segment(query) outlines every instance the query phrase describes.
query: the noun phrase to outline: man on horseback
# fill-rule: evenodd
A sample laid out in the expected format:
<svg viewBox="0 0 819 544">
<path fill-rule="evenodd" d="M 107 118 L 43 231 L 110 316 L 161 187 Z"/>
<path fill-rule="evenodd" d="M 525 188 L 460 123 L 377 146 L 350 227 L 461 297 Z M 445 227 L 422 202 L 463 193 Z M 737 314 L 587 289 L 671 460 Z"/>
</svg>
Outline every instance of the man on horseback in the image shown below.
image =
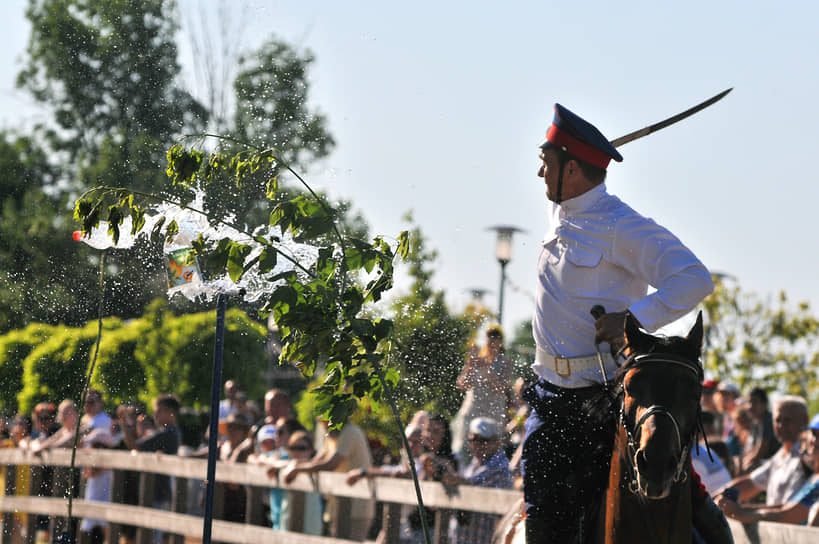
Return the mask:
<svg viewBox="0 0 819 544">
<path fill-rule="evenodd" d="M 710 274 L 697 257 L 669 231 L 639 214 L 605 190 L 606 169 L 611 159 L 621 162 L 623 157 L 596 128 L 559 104 L 555 104 L 555 117 L 540 148 L 541 165 L 537 175 L 544 179 L 551 207 L 550 230 L 544 240 L 538 264 L 537 300 L 532 330 L 537 346 L 533 370 L 539 379 L 523 393 L 533 410 L 527 421 L 521 464 L 524 478 L 527 542 L 582 542 L 588 537 L 583 528 L 583 520 L 603 493 L 611 451 L 612 429 L 590 424 L 586 403 L 601 391 L 601 384 L 612 379 L 617 368 L 605 342 L 597 352 L 594 339 L 615 344 L 622 341 L 626 313 L 630 313 L 643 328 L 652 331 L 688 313 L 714 289 Z M 728 533 L 726 538 L 711 537 L 712 541 L 731 542 L 730 532 L 722 516 L 707 496 L 702 502 L 707 518 L 717 516 L 710 534 Z M 588 312 L 596 304 L 613 311 L 595 319 Z M 702 508 L 695 504 L 695 519 Z M 649 285 L 657 290 L 648 295 Z"/>
</svg>

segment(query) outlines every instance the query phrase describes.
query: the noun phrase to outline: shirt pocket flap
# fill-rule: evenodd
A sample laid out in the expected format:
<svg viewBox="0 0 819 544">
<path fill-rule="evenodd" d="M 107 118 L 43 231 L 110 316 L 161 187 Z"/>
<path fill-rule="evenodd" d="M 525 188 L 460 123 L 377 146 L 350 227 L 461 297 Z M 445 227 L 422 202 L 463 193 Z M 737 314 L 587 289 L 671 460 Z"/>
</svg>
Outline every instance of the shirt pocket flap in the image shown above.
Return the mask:
<svg viewBox="0 0 819 544">
<path fill-rule="evenodd" d="M 567 248 L 566 255 L 566 259 L 573 264 L 579 267 L 585 267 L 592 268 L 598 265 L 602 257 L 602 251 L 593 248 L 572 244 Z"/>
</svg>

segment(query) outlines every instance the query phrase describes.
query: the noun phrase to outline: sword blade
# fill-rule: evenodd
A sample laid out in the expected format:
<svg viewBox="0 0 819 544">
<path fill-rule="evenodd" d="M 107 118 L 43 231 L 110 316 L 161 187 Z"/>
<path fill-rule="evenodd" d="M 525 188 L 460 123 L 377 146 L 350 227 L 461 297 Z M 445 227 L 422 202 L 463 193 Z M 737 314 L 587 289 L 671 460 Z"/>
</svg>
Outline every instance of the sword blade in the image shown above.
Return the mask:
<svg viewBox="0 0 819 544">
<path fill-rule="evenodd" d="M 610 142 L 614 147 L 618 147 L 674 124 L 710 106 L 720 100 L 730 92 L 732 91 L 733 87 L 727 89 L 708 99 L 686 110 L 667 119 L 630 133 L 620 137 Z"/>
</svg>

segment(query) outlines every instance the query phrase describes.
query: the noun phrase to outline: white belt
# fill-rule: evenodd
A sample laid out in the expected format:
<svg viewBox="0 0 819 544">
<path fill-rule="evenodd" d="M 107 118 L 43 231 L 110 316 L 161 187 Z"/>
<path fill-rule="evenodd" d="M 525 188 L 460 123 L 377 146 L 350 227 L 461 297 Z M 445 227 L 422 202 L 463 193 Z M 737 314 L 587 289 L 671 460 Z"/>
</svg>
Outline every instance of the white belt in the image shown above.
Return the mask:
<svg viewBox="0 0 819 544">
<path fill-rule="evenodd" d="M 549 370 L 553 369 L 556 374 L 564 378 L 568 378 L 573 373 L 594 369 L 600 370 L 600 363 L 597 355 L 580 357 L 564 357 L 554 356 L 539 347 L 536 350 L 536 362 L 544 368 Z M 601 353 L 604 366 L 608 366 L 612 361 L 610 353 Z"/>
</svg>

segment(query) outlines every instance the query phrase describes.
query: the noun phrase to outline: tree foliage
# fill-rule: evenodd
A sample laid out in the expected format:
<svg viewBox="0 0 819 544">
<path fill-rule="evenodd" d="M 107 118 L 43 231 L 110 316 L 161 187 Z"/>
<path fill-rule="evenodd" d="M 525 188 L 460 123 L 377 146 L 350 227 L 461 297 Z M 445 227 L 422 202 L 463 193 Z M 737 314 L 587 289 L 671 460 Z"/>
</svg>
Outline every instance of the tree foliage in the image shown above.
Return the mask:
<svg viewBox="0 0 819 544">
<path fill-rule="evenodd" d="M 415 410 L 426 409 L 452 416 L 459 409 L 463 394 L 453 386 L 465 360 L 467 344 L 483 318 L 480 314 L 456 315 L 447 307 L 443 291 L 437 291 L 432 287 L 433 267 L 437 255 L 435 251 L 427 249 L 421 229 L 415 225 L 411 232 L 410 250 L 407 256 L 408 270 L 412 283 L 407 294 L 396 298 L 391 307 L 395 315 L 395 329 L 396 347 L 393 355 L 401 377 L 397 387 L 396 395 L 402 405 L 405 416 L 410 416 Z"/>
<path fill-rule="evenodd" d="M 314 161 L 328 155 L 336 143 L 325 128 L 326 120 L 322 114 L 308 108 L 309 83 L 307 79 L 307 72 L 315 57 L 308 51 L 302 53 L 274 37 L 269 39 L 258 49 L 239 58 L 234 87 L 237 105 L 230 134 L 233 139 L 224 141 L 226 151 L 233 153 L 242 151 L 244 143 L 259 149 L 274 149 L 279 163 L 273 165 L 272 176 L 277 177 L 285 164 L 297 170 L 305 170 Z M 232 184 L 211 184 L 206 189 L 206 209 L 214 216 L 226 217 L 232 216 L 249 224 L 257 224 L 263 220 L 268 190 L 268 178 L 261 175 L 245 175 L 242 180 L 243 188 L 239 193 Z M 279 200 L 283 202 L 294 196 L 293 191 L 279 192 Z M 338 210 L 342 214 L 346 214 L 344 203 Z"/>
<path fill-rule="evenodd" d="M 209 114 L 181 85 L 176 40 L 178 12 L 173 0 L 147 0 L 143 2 L 96 0 L 30 0 L 26 13 L 32 29 L 18 83 L 52 114 L 51 120 L 36 127 L 32 136 L 1 135 L 0 147 L 0 332 L 21 327 L 30 322 L 65 323 L 74 327 L 96 317 L 95 290 L 99 257 L 96 251 L 69 240 L 75 225 L 71 219 L 71 201 L 82 191 L 99 184 L 115 184 L 136 191 L 161 193 L 184 200 L 184 186 L 167 184 L 164 172 L 166 150 L 181 133 L 200 132 Z M 285 131 L 290 140 L 281 146 L 295 163 L 321 158 L 332 148 L 332 138 L 325 132 L 323 116 L 309 110 L 305 102 L 308 89 L 306 73 L 312 58 L 271 39 L 263 49 L 247 53 L 238 71 L 243 93 L 254 93 L 253 107 L 276 111 L 276 123 L 245 108 L 236 113 L 234 133 L 260 135 L 272 129 Z M 117 279 L 106 283 L 105 313 L 125 318 L 139 317 L 151 300 L 165 293 L 165 275 L 160 242 L 141 241 L 133 251 L 108 251 L 106 274 Z M 214 184 L 208 188 L 212 214 L 245 218 L 265 198 L 266 182 L 240 193 L 232 184 Z M 366 223 L 350 214 L 348 202 L 339 210 L 349 227 L 359 233 L 366 232 Z M 190 311 L 202 310 L 201 305 L 185 304 Z"/>
<path fill-rule="evenodd" d="M 813 316 L 807 303 L 792 304 L 783 291 L 775 300 L 762 300 L 757 295 L 742 291 L 740 286 L 723 278 L 715 277 L 715 291 L 703 302 L 707 321 L 704 358 L 706 369 L 722 380 L 733 380 L 744 388 L 759 386 L 771 391 L 801 395 L 809 399 L 819 400 L 819 321 Z"/>
<path fill-rule="evenodd" d="M 247 178 L 267 174 L 266 193 L 269 203 L 268 225 L 279 229 L 274 232 L 263 229 L 244 230 L 243 225 L 230 225 L 249 239 L 242 241 L 225 235 L 217 239 L 205 237 L 201 231 L 192 246 L 212 277 L 224 275 L 235 282 L 247 274 L 254 274 L 271 287 L 263 296 L 264 310 L 272 313 L 280 334 L 282 347 L 281 359 L 296 364 L 307 377 L 323 367 L 322 383 L 315 389 L 317 410 L 336 424 L 343 422 L 357 408 L 357 399 L 369 395 L 377 401 L 381 400 L 385 384 L 397 382 L 397 373 L 383 368 L 382 361 L 388 349 L 393 323 L 386 319 L 368 319 L 364 310 L 367 303 L 377 303 L 393 283 L 394 259 L 408 252 L 408 239 L 403 232 L 393 246 L 380 237 L 367 241 L 342 233 L 338 224 L 339 213 L 305 183 L 306 193 L 281 201 L 275 174 L 278 162 L 275 150 L 250 147 L 236 153 L 175 145 L 167 152 L 169 182 L 182 195 L 176 203 L 191 212 L 205 215 L 210 225 L 229 224 L 231 219 L 212 215 L 190 207 L 196 193 L 212 184 L 231 183 L 241 191 Z M 97 226 L 100 220 L 108 221 L 110 235 L 116 240 L 124 217 L 131 217 L 134 234 L 145 226 L 145 217 L 157 196 L 129 191 L 125 188 L 100 186 L 87 192 L 75 203 L 75 216 L 85 232 Z M 304 262 L 281 242 L 283 236 L 291 236 L 296 242 L 315 244 L 315 260 Z M 163 237 L 174 237 L 179 229 L 174 221 L 157 225 L 151 234 Z M 279 261 L 291 263 L 287 269 L 276 268 Z"/>
<path fill-rule="evenodd" d="M 258 50 L 239 59 L 239 71 L 234 85 L 237 103 L 232 134 L 238 139 L 257 147 L 276 149 L 279 158 L 298 170 L 306 169 L 310 161 L 327 155 L 336 144 L 325 128 L 326 120 L 322 113 L 307 109 L 309 85 L 307 78 L 308 69 L 315 59 L 310 51 L 300 52 L 281 40 L 270 38 Z"/>
<path fill-rule="evenodd" d="M 110 162 L 147 161 L 160 164 L 164 148 L 173 136 L 186 128 L 201 128 L 208 113 L 176 83 L 179 72 L 175 34 L 177 30 L 174 2 L 161 0 L 134 2 L 123 0 L 31 0 L 26 14 L 32 26 L 25 67 L 18 77 L 18 85 L 30 91 L 34 98 L 52 107 L 57 130 L 47 132 L 53 148 L 67 153 L 71 161 L 89 169 L 89 174 L 100 170 L 93 167 L 101 155 L 111 155 Z M 145 170 L 136 165 L 125 170 L 130 174 L 146 172 L 149 176 L 133 188 L 150 188 L 157 179 L 156 168 Z"/>
<path fill-rule="evenodd" d="M 56 323 L 62 320 L 70 321 L 75 314 L 81 319 L 88 316 L 83 309 L 93 287 L 93 266 L 89 266 L 88 252 L 77 252 L 77 244 L 70 243 L 71 232 L 76 228 L 68 214 L 68 199 L 50 190 L 57 176 L 57 169 L 49 165 L 46 155 L 31 138 L 2 133 L 0 137 L 0 332 L 23 327 L 28 323 L 37 321 Z"/>
<path fill-rule="evenodd" d="M 115 318 L 105 318 L 96 368 L 91 385 L 101 390 L 107 403 L 114 405 L 130 400 L 148 403 L 159 394 L 173 392 L 185 406 L 204 407 L 209 405 L 214 338 L 215 311 L 176 316 L 163 299 L 157 299 L 143 318 L 125 321 Z M 67 398 L 78 400 L 97 336 L 97 322 L 91 322 L 80 327 L 56 327 L 40 324 L 32 324 L 23 329 L 10 331 L 0 338 L 0 412 L 29 412 L 37 402 L 48 400 L 53 402 Z M 240 310 L 233 308 L 226 312 L 224 372 L 241 383 L 249 395 L 259 398 L 264 394 L 265 385 L 259 378 L 270 361 L 265 349 L 266 330 Z"/>
<path fill-rule="evenodd" d="M 35 347 L 43 343 L 56 331 L 55 327 L 36 323 L 32 323 L 23 329 L 13 330 L 0 337 L 0 412 L 11 414 L 16 412 L 17 404 L 17 397 L 23 387 L 23 372 L 24 362 Z"/>
</svg>

